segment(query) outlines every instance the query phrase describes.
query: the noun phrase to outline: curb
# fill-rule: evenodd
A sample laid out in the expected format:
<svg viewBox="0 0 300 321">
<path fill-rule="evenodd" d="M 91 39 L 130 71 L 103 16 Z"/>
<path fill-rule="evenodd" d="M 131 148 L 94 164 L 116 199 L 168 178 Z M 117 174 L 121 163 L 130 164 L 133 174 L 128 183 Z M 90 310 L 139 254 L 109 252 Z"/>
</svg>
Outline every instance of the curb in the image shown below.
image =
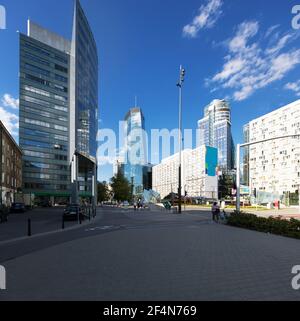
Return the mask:
<svg viewBox="0 0 300 321">
<path fill-rule="evenodd" d="M 70 231 L 75 230 L 88 225 L 92 224 L 97 221 L 100 217 L 98 214 L 95 219 L 90 221 L 88 220 L 79 225 L 77 224 L 73 226 L 63 229 L 55 230 L 47 232 L 42 233 L 38 233 L 31 236 L 25 236 L 7 240 L 3 241 L 0 241 L 0 247 L 11 243 L 16 243 L 20 241 L 32 240 L 33 239 L 45 236 L 53 235 L 56 234 Z"/>
</svg>

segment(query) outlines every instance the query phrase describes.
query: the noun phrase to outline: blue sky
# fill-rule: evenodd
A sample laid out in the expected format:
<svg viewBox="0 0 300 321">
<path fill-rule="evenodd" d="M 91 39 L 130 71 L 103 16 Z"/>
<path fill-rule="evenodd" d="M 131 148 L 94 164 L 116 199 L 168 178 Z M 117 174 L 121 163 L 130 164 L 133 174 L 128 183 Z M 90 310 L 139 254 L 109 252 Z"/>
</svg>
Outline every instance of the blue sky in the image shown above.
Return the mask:
<svg viewBox="0 0 300 321">
<path fill-rule="evenodd" d="M 183 1 L 165 0 L 80 0 L 93 29 L 99 52 L 100 66 L 99 101 L 100 106 L 101 128 L 118 129 L 118 120 L 122 120 L 129 108 L 134 105 L 134 96 L 138 95 L 138 103 L 144 111 L 147 129 L 156 128 L 177 128 L 178 91 L 176 87 L 179 65 L 183 64 L 186 69 L 186 79 L 184 93 L 184 127 L 195 129 L 198 121 L 203 115 L 203 107 L 216 98 L 227 98 L 232 105 L 234 139 L 236 143 L 242 141 L 242 126 L 251 120 L 299 98 L 300 94 L 300 31 L 292 29 L 292 8 L 298 1 L 279 0 L 275 1 L 215 0 L 187 0 Z M 26 32 L 26 21 L 28 17 L 47 28 L 70 38 L 73 0 L 0 0 L 0 5 L 5 6 L 7 14 L 7 30 L 0 30 L 0 117 L 7 125 L 17 140 L 18 90 L 18 35 L 16 31 Z M 100 170 L 100 179 L 108 179 L 110 175 L 109 166 Z"/>
</svg>

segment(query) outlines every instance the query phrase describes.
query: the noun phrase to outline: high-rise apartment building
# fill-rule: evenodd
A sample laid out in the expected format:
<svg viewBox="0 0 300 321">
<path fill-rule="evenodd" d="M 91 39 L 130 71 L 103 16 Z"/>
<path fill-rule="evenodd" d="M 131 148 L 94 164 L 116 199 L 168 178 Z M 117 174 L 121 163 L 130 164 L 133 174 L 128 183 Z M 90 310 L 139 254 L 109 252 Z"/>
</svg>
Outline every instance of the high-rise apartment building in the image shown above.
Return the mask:
<svg viewBox="0 0 300 321">
<path fill-rule="evenodd" d="M 213 100 L 209 105 L 205 107 L 204 112 L 204 118 L 198 121 L 199 137 L 199 146 L 204 145 L 214 147 L 218 149 L 218 165 L 223 172 L 230 172 L 234 167 L 234 149 L 235 151 L 231 130 L 231 109 L 229 104 L 224 100 Z"/>
<path fill-rule="evenodd" d="M 186 194 L 190 197 L 203 197 L 217 199 L 218 197 L 218 179 L 216 175 L 216 171 L 218 159 L 218 153 L 216 148 L 208 147 L 203 145 L 193 150 L 191 149 L 185 149 L 182 153 L 182 162 L 184 165 L 182 171 L 182 195 Z M 172 193 L 178 194 L 178 179 L 179 153 L 165 159 L 159 164 L 153 167 L 153 190 L 161 195 L 161 199 Z"/>
<path fill-rule="evenodd" d="M 65 201 L 78 202 L 79 196 L 95 202 L 96 181 L 97 173 L 96 159 L 98 120 L 98 66 L 97 47 L 87 20 L 78 0 L 75 1 L 72 40 L 68 40 L 29 21 L 27 35 L 20 34 L 20 145 L 24 153 L 23 170 L 24 192 L 34 194 L 37 198 L 50 200 L 54 203 Z"/>
<path fill-rule="evenodd" d="M 243 185 L 248 186 L 250 185 L 249 178 L 249 147 L 246 147 L 243 152 L 243 161 L 242 176 Z M 246 124 L 243 128 L 243 134 L 244 142 L 249 142 L 249 124 Z"/>
<path fill-rule="evenodd" d="M 300 188 L 300 137 L 296 138 L 288 138 L 272 140 L 265 143 L 256 144 L 249 147 L 248 164 L 244 167 L 249 169 L 248 174 L 249 178 L 249 182 L 252 192 L 255 190 L 259 193 L 263 195 L 271 194 L 278 198 L 288 194 L 295 194 Z M 290 135 L 300 135 L 300 99 L 286 106 L 285 106 L 252 121 L 243 128 L 248 131 L 245 142 L 252 142 Z"/>
</svg>

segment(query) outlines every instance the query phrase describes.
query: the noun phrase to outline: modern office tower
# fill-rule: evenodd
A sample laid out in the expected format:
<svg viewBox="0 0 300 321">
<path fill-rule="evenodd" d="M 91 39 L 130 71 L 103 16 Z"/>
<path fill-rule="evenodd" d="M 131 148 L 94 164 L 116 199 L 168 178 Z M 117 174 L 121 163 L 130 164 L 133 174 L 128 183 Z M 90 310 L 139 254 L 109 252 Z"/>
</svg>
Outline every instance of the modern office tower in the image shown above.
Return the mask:
<svg viewBox="0 0 300 321">
<path fill-rule="evenodd" d="M 123 175 L 125 174 L 124 167 L 124 161 L 119 160 L 121 159 L 116 159 L 114 163 L 113 164 L 113 174 L 114 176 L 120 173 Z"/>
<path fill-rule="evenodd" d="M 144 188 L 144 168 L 147 164 L 147 153 L 145 135 L 144 137 L 145 129 L 145 121 L 144 116 L 141 109 L 137 107 L 130 109 L 125 118 L 126 128 L 126 153 L 124 167 L 124 174 L 127 179 L 133 186 L 133 195 L 142 195 Z"/>
<path fill-rule="evenodd" d="M 249 147 L 249 181 L 252 192 L 256 190 L 262 197 L 272 200 L 277 199 L 282 199 L 284 195 L 294 199 L 298 203 L 297 191 L 299 194 L 300 184 L 300 137 L 296 138 L 288 138 L 273 140 L 263 143 L 253 145 Z M 285 106 L 252 121 L 248 125 L 249 131 L 248 139 L 244 142 L 254 142 L 266 139 L 280 137 L 288 135 L 300 135 L 300 99 L 286 106 Z"/>
<path fill-rule="evenodd" d="M 231 112 L 230 105 L 224 100 L 214 100 L 204 109 L 204 118 L 198 121 L 199 137 L 199 146 L 204 145 L 214 147 L 218 149 L 218 165 L 223 172 L 230 172 L 234 167 L 234 145 L 231 130 Z"/>
<path fill-rule="evenodd" d="M 15 195 L 22 186 L 22 152 L 17 144 L 13 138 L 0 120 L 0 158 L 1 162 L 0 167 L 0 204 L 4 205 L 9 207 L 15 200 Z"/>
<path fill-rule="evenodd" d="M 182 195 L 186 194 L 190 197 L 203 197 L 217 199 L 218 197 L 218 179 L 216 175 L 216 171 L 218 160 L 218 153 L 216 148 L 208 147 L 203 145 L 193 150 L 191 149 L 185 149 L 182 153 L 182 160 L 184 165 L 182 175 Z M 165 159 L 159 164 L 153 167 L 153 190 L 160 194 L 161 198 L 163 198 L 172 193 L 178 194 L 178 173 L 179 153 Z"/>
<path fill-rule="evenodd" d="M 151 164 L 146 164 L 143 168 L 143 185 L 145 190 L 152 190 L 152 177 L 153 165 Z"/>
<path fill-rule="evenodd" d="M 91 202 L 95 202 L 96 182 L 97 173 L 96 160 L 98 117 L 98 62 L 96 45 L 86 18 L 78 0 L 75 1 L 73 32 L 71 41 L 47 30 L 30 21 L 28 23 L 28 35 L 20 34 L 20 146 L 24 152 L 23 169 L 24 193 L 34 194 L 37 199 L 47 199 L 53 203 L 68 202 L 79 202 L 79 197 L 84 198 Z"/>
</svg>

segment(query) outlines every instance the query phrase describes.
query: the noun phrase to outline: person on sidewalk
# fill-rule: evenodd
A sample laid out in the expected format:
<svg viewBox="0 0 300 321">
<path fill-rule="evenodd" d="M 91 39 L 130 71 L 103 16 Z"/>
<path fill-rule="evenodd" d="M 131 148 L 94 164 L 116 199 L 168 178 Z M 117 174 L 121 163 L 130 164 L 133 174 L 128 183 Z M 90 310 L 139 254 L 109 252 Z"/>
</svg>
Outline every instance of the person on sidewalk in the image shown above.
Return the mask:
<svg viewBox="0 0 300 321">
<path fill-rule="evenodd" d="M 220 209 L 220 208 L 217 202 L 214 202 L 212 208 L 212 217 L 213 221 L 217 222 L 219 221 Z"/>
</svg>

